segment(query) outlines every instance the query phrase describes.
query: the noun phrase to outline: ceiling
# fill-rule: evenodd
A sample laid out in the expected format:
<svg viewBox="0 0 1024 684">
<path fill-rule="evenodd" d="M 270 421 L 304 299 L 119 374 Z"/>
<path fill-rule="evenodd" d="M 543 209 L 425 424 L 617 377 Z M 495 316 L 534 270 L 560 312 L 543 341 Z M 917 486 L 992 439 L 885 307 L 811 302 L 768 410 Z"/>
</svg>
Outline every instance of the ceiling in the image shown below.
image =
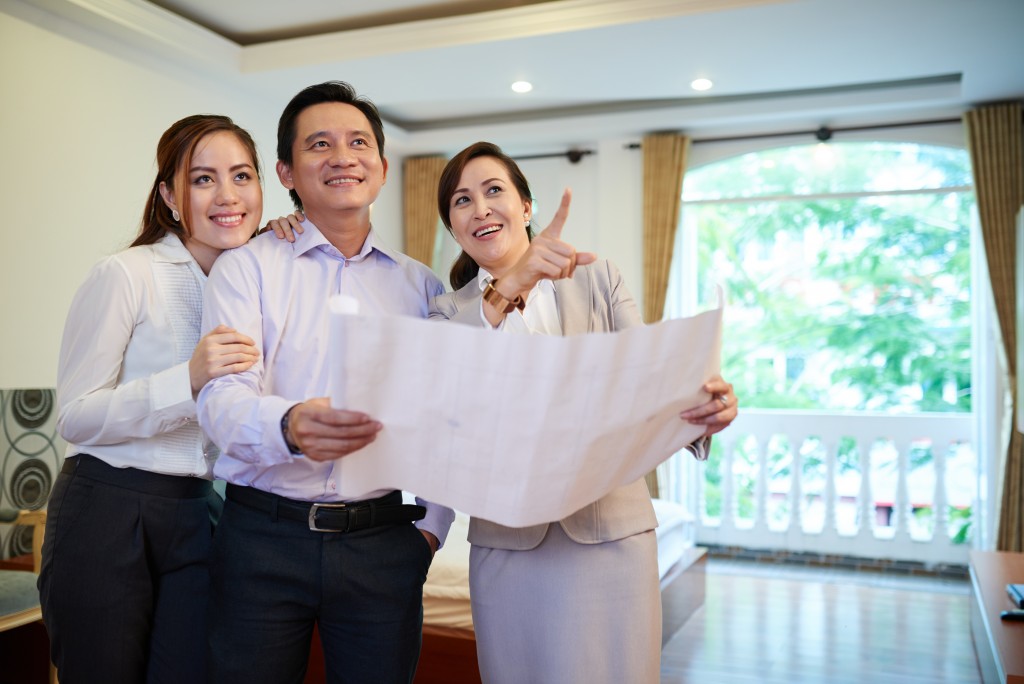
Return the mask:
<svg viewBox="0 0 1024 684">
<path fill-rule="evenodd" d="M 329 79 L 348 80 L 377 104 L 394 132 L 433 141 L 457 135 L 464 141 L 467 130 L 500 128 L 506 136 L 539 142 L 661 129 L 684 130 L 695 136 L 749 134 L 796 127 L 922 120 L 957 116 L 973 103 L 1024 98 L 1024 0 L 451 0 L 442 3 L 411 0 L 295 0 L 288 2 L 229 0 L 4 0 L 5 11 L 17 6 L 103 48 L 201 72 L 283 104 L 302 86 Z M 704 94 L 691 90 L 689 83 L 699 76 L 712 79 L 716 87 Z M 533 82 L 533 91 L 521 96 L 508 86 L 520 78 Z"/>
</svg>

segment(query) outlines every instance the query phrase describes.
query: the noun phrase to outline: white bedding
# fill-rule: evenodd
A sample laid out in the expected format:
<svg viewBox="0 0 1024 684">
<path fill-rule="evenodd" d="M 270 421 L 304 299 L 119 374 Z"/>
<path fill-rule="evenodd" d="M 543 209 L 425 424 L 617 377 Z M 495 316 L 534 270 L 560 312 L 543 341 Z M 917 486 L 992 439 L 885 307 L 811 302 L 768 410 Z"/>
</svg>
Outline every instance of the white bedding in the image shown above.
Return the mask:
<svg viewBox="0 0 1024 684">
<path fill-rule="evenodd" d="M 423 591 L 424 624 L 429 625 L 472 630 L 468 577 L 470 545 L 467 540 L 468 516 L 458 511 L 444 547 L 433 559 Z M 692 545 L 690 522 L 693 518 L 682 505 L 654 498 L 653 502 L 659 525 L 657 529 L 659 574 L 662 578 L 688 547 Z"/>
<path fill-rule="evenodd" d="M 656 532 L 658 543 L 658 557 L 659 577 L 663 579 L 669 570 L 680 558 L 686 549 L 693 545 L 693 515 L 681 504 L 660 499 L 652 499 L 658 522 Z"/>
<path fill-rule="evenodd" d="M 424 624 L 473 630 L 471 613 L 468 576 L 470 545 L 467 540 L 468 526 L 468 516 L 460 512 L 456 512 L 456 516 L 448 535 L 444 546 L 435 556 L 431 564 L 423 591 Z"/>
</svg>

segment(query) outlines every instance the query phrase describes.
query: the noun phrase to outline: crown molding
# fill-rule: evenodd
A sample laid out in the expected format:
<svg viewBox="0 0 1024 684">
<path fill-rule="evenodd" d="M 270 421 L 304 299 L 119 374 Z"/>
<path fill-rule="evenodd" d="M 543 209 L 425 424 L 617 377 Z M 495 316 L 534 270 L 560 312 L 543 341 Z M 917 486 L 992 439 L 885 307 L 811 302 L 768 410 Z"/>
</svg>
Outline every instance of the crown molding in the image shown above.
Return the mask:
<svg viewBox="0 0 1024 684">
<path fill-rule="evenodd" d="M 710 12 L 717 12 L 763 5 L 788 3 L 794 0 L 614 0 L 559 0 L 550 2 L 484 12 L 269 42 L 244 47 L 241 56 L 241 71 L 250 73 L 345 61 L 382 55 L 499 41 L 584 30 Z"/>
<path fill-rule="evenodd" d="M 227 74 L 238 74 L 242 47 L 209 30 L 144 0 L 33 0 L 29 2 L 10 0 L 3 5 L 20 5 L 38 14 L 40 10 L 92 31 L 100 38 L 114 41 L 121 45 L 131 45 L 179 62 L 201 66 L 205 69 Z M 110 47 L 100 42 L 97 47 Z"/>
<path fill-rule="evenodd" d="M 330 65 L 374 56 L 563 33 L 682 16 L 793 2 L 797 0 L 629 0 L 560 0 L 464 15 L 417 21 L 243 46 L 147 0 L 0 0 L 0 8 L 95 47 L 131 59 L 141 59 L 173 68 L 179 66 L 231 81 L 244 89 L 260 92 L 250 77 L 295 68 Z"/>
<path fill-rule="evenodd" d="M 477 13 L 317 35 L 243 46 L 146 0 L 3 0 L 2 5 L 17 5 L 46 12 L 87 27 L 103 36 L 222 73 L 250 74 L 392 54 L 586 30 L 631 23 L 789 2 L 796 0 L 588 0 L 562 0 Z"/>
</svg>

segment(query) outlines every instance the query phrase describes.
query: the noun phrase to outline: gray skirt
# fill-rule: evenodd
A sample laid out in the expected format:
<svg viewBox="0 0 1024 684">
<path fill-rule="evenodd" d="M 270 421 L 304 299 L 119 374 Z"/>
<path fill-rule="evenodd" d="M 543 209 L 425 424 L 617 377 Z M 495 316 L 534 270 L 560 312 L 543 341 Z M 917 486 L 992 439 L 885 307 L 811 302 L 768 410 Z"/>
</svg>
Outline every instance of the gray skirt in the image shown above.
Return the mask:
<svg viewBox="0 0 1024 684">
<path fill-rule="evenodd" d="M 559 524 L 552 524 L 540 546 L 527 552 L 472 546 L 470 556 L 470 593 L 479 664 L 484 684 L 543 684 L 658 683 L 660 676 L 661 618 L 656 536 L 653 530 L 615 541 L 597 544 L 579 544 L 568 538 Z"/>
</svg>

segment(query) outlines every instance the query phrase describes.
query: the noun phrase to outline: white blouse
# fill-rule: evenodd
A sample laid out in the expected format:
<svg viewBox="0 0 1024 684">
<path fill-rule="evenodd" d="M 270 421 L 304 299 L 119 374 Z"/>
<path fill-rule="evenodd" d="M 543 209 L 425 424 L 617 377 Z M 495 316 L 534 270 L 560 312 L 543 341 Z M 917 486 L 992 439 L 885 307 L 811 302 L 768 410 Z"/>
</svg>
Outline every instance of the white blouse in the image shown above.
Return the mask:
<svg viewBox="0 0 1024 684">
<path fill-rule="evenodd" d="M 196 420 L 196 406 L 192 396 L 188 362 L 199 339 L 205 275 L 176 235 L 169 234 L 153 245 L 134 247 L 101 260 L 90 271 L 71 303 L 62 340 L 57 379 L 58 431 L 68 443 L 66 457 L 85 452 L 115 467 L 132 467 L 154 472 L 210 478 L 217 451 L 205 438 Z"/>
</svg>

